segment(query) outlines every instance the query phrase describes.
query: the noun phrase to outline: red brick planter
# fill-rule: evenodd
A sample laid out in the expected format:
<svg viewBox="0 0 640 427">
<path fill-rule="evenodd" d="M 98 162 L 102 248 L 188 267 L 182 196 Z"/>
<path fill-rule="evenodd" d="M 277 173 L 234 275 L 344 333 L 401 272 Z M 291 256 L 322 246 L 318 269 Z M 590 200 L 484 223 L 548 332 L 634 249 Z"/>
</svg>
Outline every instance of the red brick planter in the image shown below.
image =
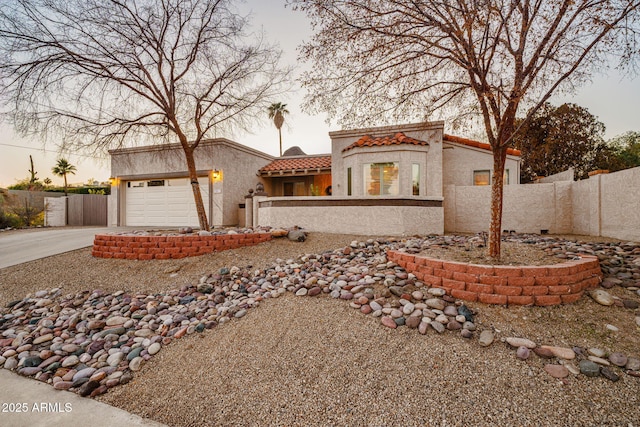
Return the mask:
<svg viewBox="0 0 640 427">
<path fill-rule="evenodd" d="M 430 286 L 442 288 L 452 297 L 474 302 L 476 301 L 489 304 L 508 304 L 545 306 L 576 302 L 582 296 L 585 290 L 596 287 L 601 282 L 602 274 L 597 257 L 584 255 L 578 260 L 543 266 L 501 266 L 479 265 L 448 261 L 394 251 L 388 251 L 387 257 Z"/>
<path fill-rule="evenodd" d="M 271 240 L 271 233 L 251 233 L 249 234 L 225 234 L 206 236 L 190 235 L 168 236 L 146 236 L 112 235 L 107 234 L 95 236 L 92 253 L 93 257 L 146 260 L 157 259 L 176 259 L 207 254 L 216 251 L 220 251 L 253 245 Z"/>
</svg>

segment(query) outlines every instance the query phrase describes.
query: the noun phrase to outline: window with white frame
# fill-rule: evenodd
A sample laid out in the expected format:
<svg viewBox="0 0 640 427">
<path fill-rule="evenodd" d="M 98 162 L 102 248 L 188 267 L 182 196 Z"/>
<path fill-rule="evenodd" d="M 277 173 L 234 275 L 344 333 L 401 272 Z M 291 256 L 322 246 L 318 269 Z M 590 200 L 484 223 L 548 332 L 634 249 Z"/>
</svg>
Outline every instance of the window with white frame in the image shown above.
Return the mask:
<svg viewBox="0 0 640 427">
<path fill-rule="evenodd" d="M 412 195 L 417 196 L 421 195 L 420 194 L 420 164 L 416 163 L 412 164 Z"/>
</svg>

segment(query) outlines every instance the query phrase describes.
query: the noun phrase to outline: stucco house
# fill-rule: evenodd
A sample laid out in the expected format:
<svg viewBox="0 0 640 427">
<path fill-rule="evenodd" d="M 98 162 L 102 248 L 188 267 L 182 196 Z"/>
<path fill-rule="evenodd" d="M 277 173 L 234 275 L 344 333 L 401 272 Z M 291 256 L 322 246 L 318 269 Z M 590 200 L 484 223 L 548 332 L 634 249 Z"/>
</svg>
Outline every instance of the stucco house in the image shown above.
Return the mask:
<svg viewBox="0 0 640 427">
<path fill-rule="evenodd" d="M 445 134 L 443 121 L 422 123 L 330 132 L 332 153 L 308 156 L 298 148 L 292 148 L 277 158 L 225 139 L 205 141 L 196 151 L 196 161 L 208 215 L 212 226 L 243 224 L 282 226 L 300 225 L 311 230 L 369 234 L 378 230 L 383 234 L 444 233 L 443 192 L 446 185 L 489 185 L 493 161 L 489 144 Z M 110 152 L 112 164 L 112 191 L 109 224 L 114 225 L 142 225 L 169 226 L 198 225 L 183 156 L 179 146 L 175 144 L 114 150 Z M 520 167 L 520 152 L 509 149 L 504 182 L 509 185 L 519 183 Z M 259 181 L 264 185 L 265 193 L 251 198 L 246 197 Z M 237 208 L 244 203 L 249 203 L 244 212 Z M 372 207 L 370 216 L 362 211 Z"/>
</svg>

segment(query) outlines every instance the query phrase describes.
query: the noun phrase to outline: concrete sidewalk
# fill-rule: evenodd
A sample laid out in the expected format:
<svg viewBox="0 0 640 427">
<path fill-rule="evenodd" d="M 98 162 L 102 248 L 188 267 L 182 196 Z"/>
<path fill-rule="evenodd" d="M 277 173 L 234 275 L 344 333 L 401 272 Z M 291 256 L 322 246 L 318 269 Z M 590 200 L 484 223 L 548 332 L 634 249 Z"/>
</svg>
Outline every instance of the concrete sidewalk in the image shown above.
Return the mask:
<svg viewBox="0 0 640 427">
<path fill-rule="evenodd" d="M 89 425 L 94 427 L 129 426 L 164 426 L 159 424 L 89 398 L 84 398 L 72 392 L 55 390 L 52 386 L 33 379 L 24 377 L 0 367 L 0 427 L 72 426 Z M 78 249 L 92 245 L 95 234 L 131 230 L 135 228 L 121 228 L 85 227 L 83 228 L 57 228 L 20 232 L 4 235 L 0 232 L 0 268 L 6 267 Z"/>
<path fill-rule="evenodd" d="M 163 424 L 134 415 L 120 409 L 102 403 L 90 398 L 84 398 L 72 392 L 56 390 L 51 386 L 32 379 L 28 379 L 10 371 L 0 369 L 0 425 L 4 427 L 31 427 L 72 426 L 89 425 L 93 427 L 132 426 L 152 426 L 161 427 Z"/>
</svg>

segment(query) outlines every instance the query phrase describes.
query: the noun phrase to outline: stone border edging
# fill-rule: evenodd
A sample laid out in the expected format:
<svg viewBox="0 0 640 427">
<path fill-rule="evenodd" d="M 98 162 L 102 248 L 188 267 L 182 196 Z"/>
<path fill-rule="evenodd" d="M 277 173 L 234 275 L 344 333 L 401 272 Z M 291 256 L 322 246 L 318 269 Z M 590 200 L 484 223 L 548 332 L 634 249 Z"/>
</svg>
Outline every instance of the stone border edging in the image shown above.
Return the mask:
<svg viewBox="0 0 640 427">
<path fill-rule="evenodd" d="M 93 257 L 108 258 L 145 260 L 160 259 L 177 259 L 194 256 L 209 254 L 215 251 L 221 251 L 253 245 L 271 240 L 271 233 L 240 233 L 238 234 L 223 234 L 203 236 L 195 235 L 157 236 L 140 236 L 99 234 L 95 236 L 92 252 Z"/>
<path fill-rule="evenodd" d="M 572 303 L 580 299 L 585 290 L 596 287 L 601 281 L 603 275 L 601 271 L 598 258 L 594 256 L 581 255 L 580 259 L 551 265 L 533 266 L 503 266 L 481 265 L 442 260 L 396 251 L 387 251 L 387 258 L 396 263 L 428 285 L 441 288 L 453 297 L 467 301 L 501 305 L 506 304 L 547 306 Z"/>
</svg>

